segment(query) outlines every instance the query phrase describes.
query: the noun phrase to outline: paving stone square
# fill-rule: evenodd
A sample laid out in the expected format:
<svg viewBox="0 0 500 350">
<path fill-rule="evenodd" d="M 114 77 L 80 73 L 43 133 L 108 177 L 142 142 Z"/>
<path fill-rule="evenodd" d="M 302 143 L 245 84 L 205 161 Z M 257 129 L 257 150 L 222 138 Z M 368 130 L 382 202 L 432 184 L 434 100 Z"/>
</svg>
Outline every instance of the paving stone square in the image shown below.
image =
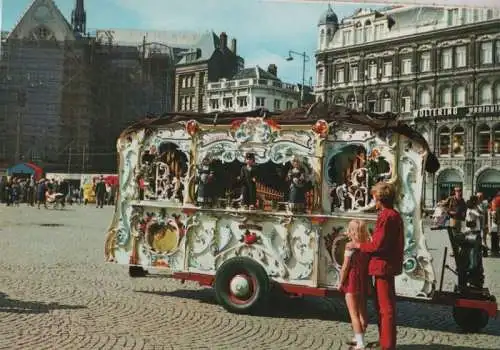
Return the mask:
<svg viewBox="0 0 500 350">
<path fill-rule="evenodd" d="M 0 209 L 0 349 L 150 349 L 348 349 L 344 342 L 351 337 L 350 323 L 343 300 L 312 298 L 278 298 L 264 314 L 259 316 L 247 316 L 230 314 L 217 305 L 210 289 L 202 288 L 193 283 L 182 284 L 159 275 L 136 279 L 129 278 L 126 267 L 103 263 L 103 252 L 105 231 L 111 219 L 113 208 L 98 209 L 92 206 L 87 207 L 73 206 L 63 211 L 38 209 L 23 206 L 13 208 L 2 205 Z M 482 332 L 477 334 L 463 334 L 455 324 L 451 315 L 451 308 L 427 304 L 403 302 L 398 304 L 398 349 L 500 349 L 500 320 L 492 320 Z M 445 232 L 427 230 L 428 244 L 435 258 L 436 274 L 439 279 L 442 253 L 447 238 Z M 486 258 L 485 263 L 487 286 L 500 298 L 500 259 Z M 376 340 L 376 319 L 372 313 L 367 340 Z M 445 288 L 453 288 L 453 275 L 447 272 Z"/>
</svg>

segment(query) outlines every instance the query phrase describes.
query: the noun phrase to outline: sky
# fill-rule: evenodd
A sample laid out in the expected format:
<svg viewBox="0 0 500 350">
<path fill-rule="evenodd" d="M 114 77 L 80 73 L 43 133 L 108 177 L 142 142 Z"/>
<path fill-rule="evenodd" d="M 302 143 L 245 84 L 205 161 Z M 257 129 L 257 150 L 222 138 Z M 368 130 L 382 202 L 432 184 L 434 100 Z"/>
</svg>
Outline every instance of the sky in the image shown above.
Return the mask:
<svg viewBox="0 0 500 350">
<path fill-rule="evenodd" d="M 302 82 L 302 57 L 295 57 L 293 61 L 285 61 L 289 51 L 306 52 L 310 59 L 306 66 L 305 82 L 309 83 L 309 78 L 315 76 L 315 64 L 314 53 L 317 43 L 317 25 L 319 17 L 327 8 L 327 3 L 319 3 L 283 2 L 263 0 L 85 0 L 88 30 L 111 28 L 157 30 L 190 30 L 200 32 L 212 30 L 218 33 L 225 31 L 231 40 L 234 36 L 237 40 L 238 52 L 244 59 L 247 67 L 258 65 L 265 69 L 271 64 L 276 64 L 278 68 L 278 76 L 285 82 Z M 33 0 L 3 0 L 1 30 L 11 30 Z M 56 4 L 69 21 L 75 0 L 55 0 Z M 352 14 L 359 4 L 333 6 L 339 18 Z"/>
</svg>

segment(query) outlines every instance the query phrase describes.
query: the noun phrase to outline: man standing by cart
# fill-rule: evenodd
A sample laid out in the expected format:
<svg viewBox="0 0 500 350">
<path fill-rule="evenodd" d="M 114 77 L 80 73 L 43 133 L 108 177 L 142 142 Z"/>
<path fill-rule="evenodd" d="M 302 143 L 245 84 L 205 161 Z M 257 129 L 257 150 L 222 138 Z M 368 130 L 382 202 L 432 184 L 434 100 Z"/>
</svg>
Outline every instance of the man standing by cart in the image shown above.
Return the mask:
<svg viewBox="0 0 500 350">
<path fill-rule="evenodd" d="M 465 219 L 467 208 L 465 201 L 462 195 L 462 189 L 459 187 L 455 187 L 453 194 L 448 201 L 448 213 L 450 216 L 450 226 L 452 229 L 454 235 L 461 234 L 462 230 L 463 223 Z M 452 257 L 459 250 L 453 239 L 453 241 L 451 242 L 453 251 Z"/>
<path fill-rule="evenodd" d="M 352 242 L 347 244 L 347 249 L 356 249 L 371 254 L 369 265 L 369 275 L 373 277 L 375 290 L 375 304 L 378 314 L 379 336 L 380 348 L 384 350 L 396 350 L 396 307 L 395 276 L 402 273 L 404 247 L 404 228 L 401 216 L 394 208 L 394 204 L 396 192 L 392 184 L 380 182 L 373 187 L 372 192 L 376 207 L 379 212 L 374 232 L 371 241 L 366 243 Z"/>
</svg>

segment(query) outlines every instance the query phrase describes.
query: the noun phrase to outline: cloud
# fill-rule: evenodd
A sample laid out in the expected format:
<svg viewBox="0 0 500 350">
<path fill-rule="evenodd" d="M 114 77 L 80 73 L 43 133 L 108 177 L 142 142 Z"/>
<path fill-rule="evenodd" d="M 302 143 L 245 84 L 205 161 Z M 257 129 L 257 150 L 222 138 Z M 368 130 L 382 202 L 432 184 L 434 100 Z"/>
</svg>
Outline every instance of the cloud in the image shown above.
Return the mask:
<svg viewBox="0 0 500 350">
<path fill-rule="evenodd" d="M 224 31 L 231 37 L 237 38 L 239 54 L 244 58 L 247 66 L 259 65 L 266 69 L 268 64 L 273 63 L 278 66 L 278 75 L 284 80 L 290 82 L 300 82 L 302 78 L 302 62 L 300 57 L 296 57 L 294 61 L 288 62 L 284 60 L 290 50 L 301 52 L 305 51 L 312 59 L 307 63 L 306 76 L 306 83 L 315 73 L 314 53 L 317 42 L 317 23 L 320 16 L 326 9 L 326 3 L 293 3 L 274 2 L 262 0 L 192 0 L 169 1 L 161 0 L 142 0 L 138 6 L 137 0 L 112 0 L 125 9 L 135 11 L 136 18 L 144 29 L 167 30 L 189 30 L 200 31 L 213 30 L 217 33 Z M 336 6 L 335 10 L 340 17 L 350 14 L 356 6 Z"/>
</svg>

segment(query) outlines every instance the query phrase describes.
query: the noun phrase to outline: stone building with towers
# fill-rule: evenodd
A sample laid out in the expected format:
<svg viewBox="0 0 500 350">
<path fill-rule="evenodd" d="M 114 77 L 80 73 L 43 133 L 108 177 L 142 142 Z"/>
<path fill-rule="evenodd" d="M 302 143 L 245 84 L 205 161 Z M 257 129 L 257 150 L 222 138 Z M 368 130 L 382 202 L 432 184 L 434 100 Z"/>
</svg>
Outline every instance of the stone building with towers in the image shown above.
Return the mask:
<svg viewBox="0 0 500 350">
<path fill-rule="evenodd" d="M 500 9 L 476 9 L 398 6 L 379 10 L 360 10 L 340 21 L 330 6 L 318 21 L 318 47 L 316 53 L 317 84 L 315 88 L 316 99 L 347 106 L 354 109 L 378 112 L 390 111 L 399 114 L 399 118 L 412 124 L 424 134 L 441 162 L 441 169 L 434 175 L 425 175 L 425 207 L 432 207 L 443 196 L 448 195 L 455 185 L 463 187 L 465 197 L 480 190 L 489 196 L 500 190 Z"/>
</svg>

